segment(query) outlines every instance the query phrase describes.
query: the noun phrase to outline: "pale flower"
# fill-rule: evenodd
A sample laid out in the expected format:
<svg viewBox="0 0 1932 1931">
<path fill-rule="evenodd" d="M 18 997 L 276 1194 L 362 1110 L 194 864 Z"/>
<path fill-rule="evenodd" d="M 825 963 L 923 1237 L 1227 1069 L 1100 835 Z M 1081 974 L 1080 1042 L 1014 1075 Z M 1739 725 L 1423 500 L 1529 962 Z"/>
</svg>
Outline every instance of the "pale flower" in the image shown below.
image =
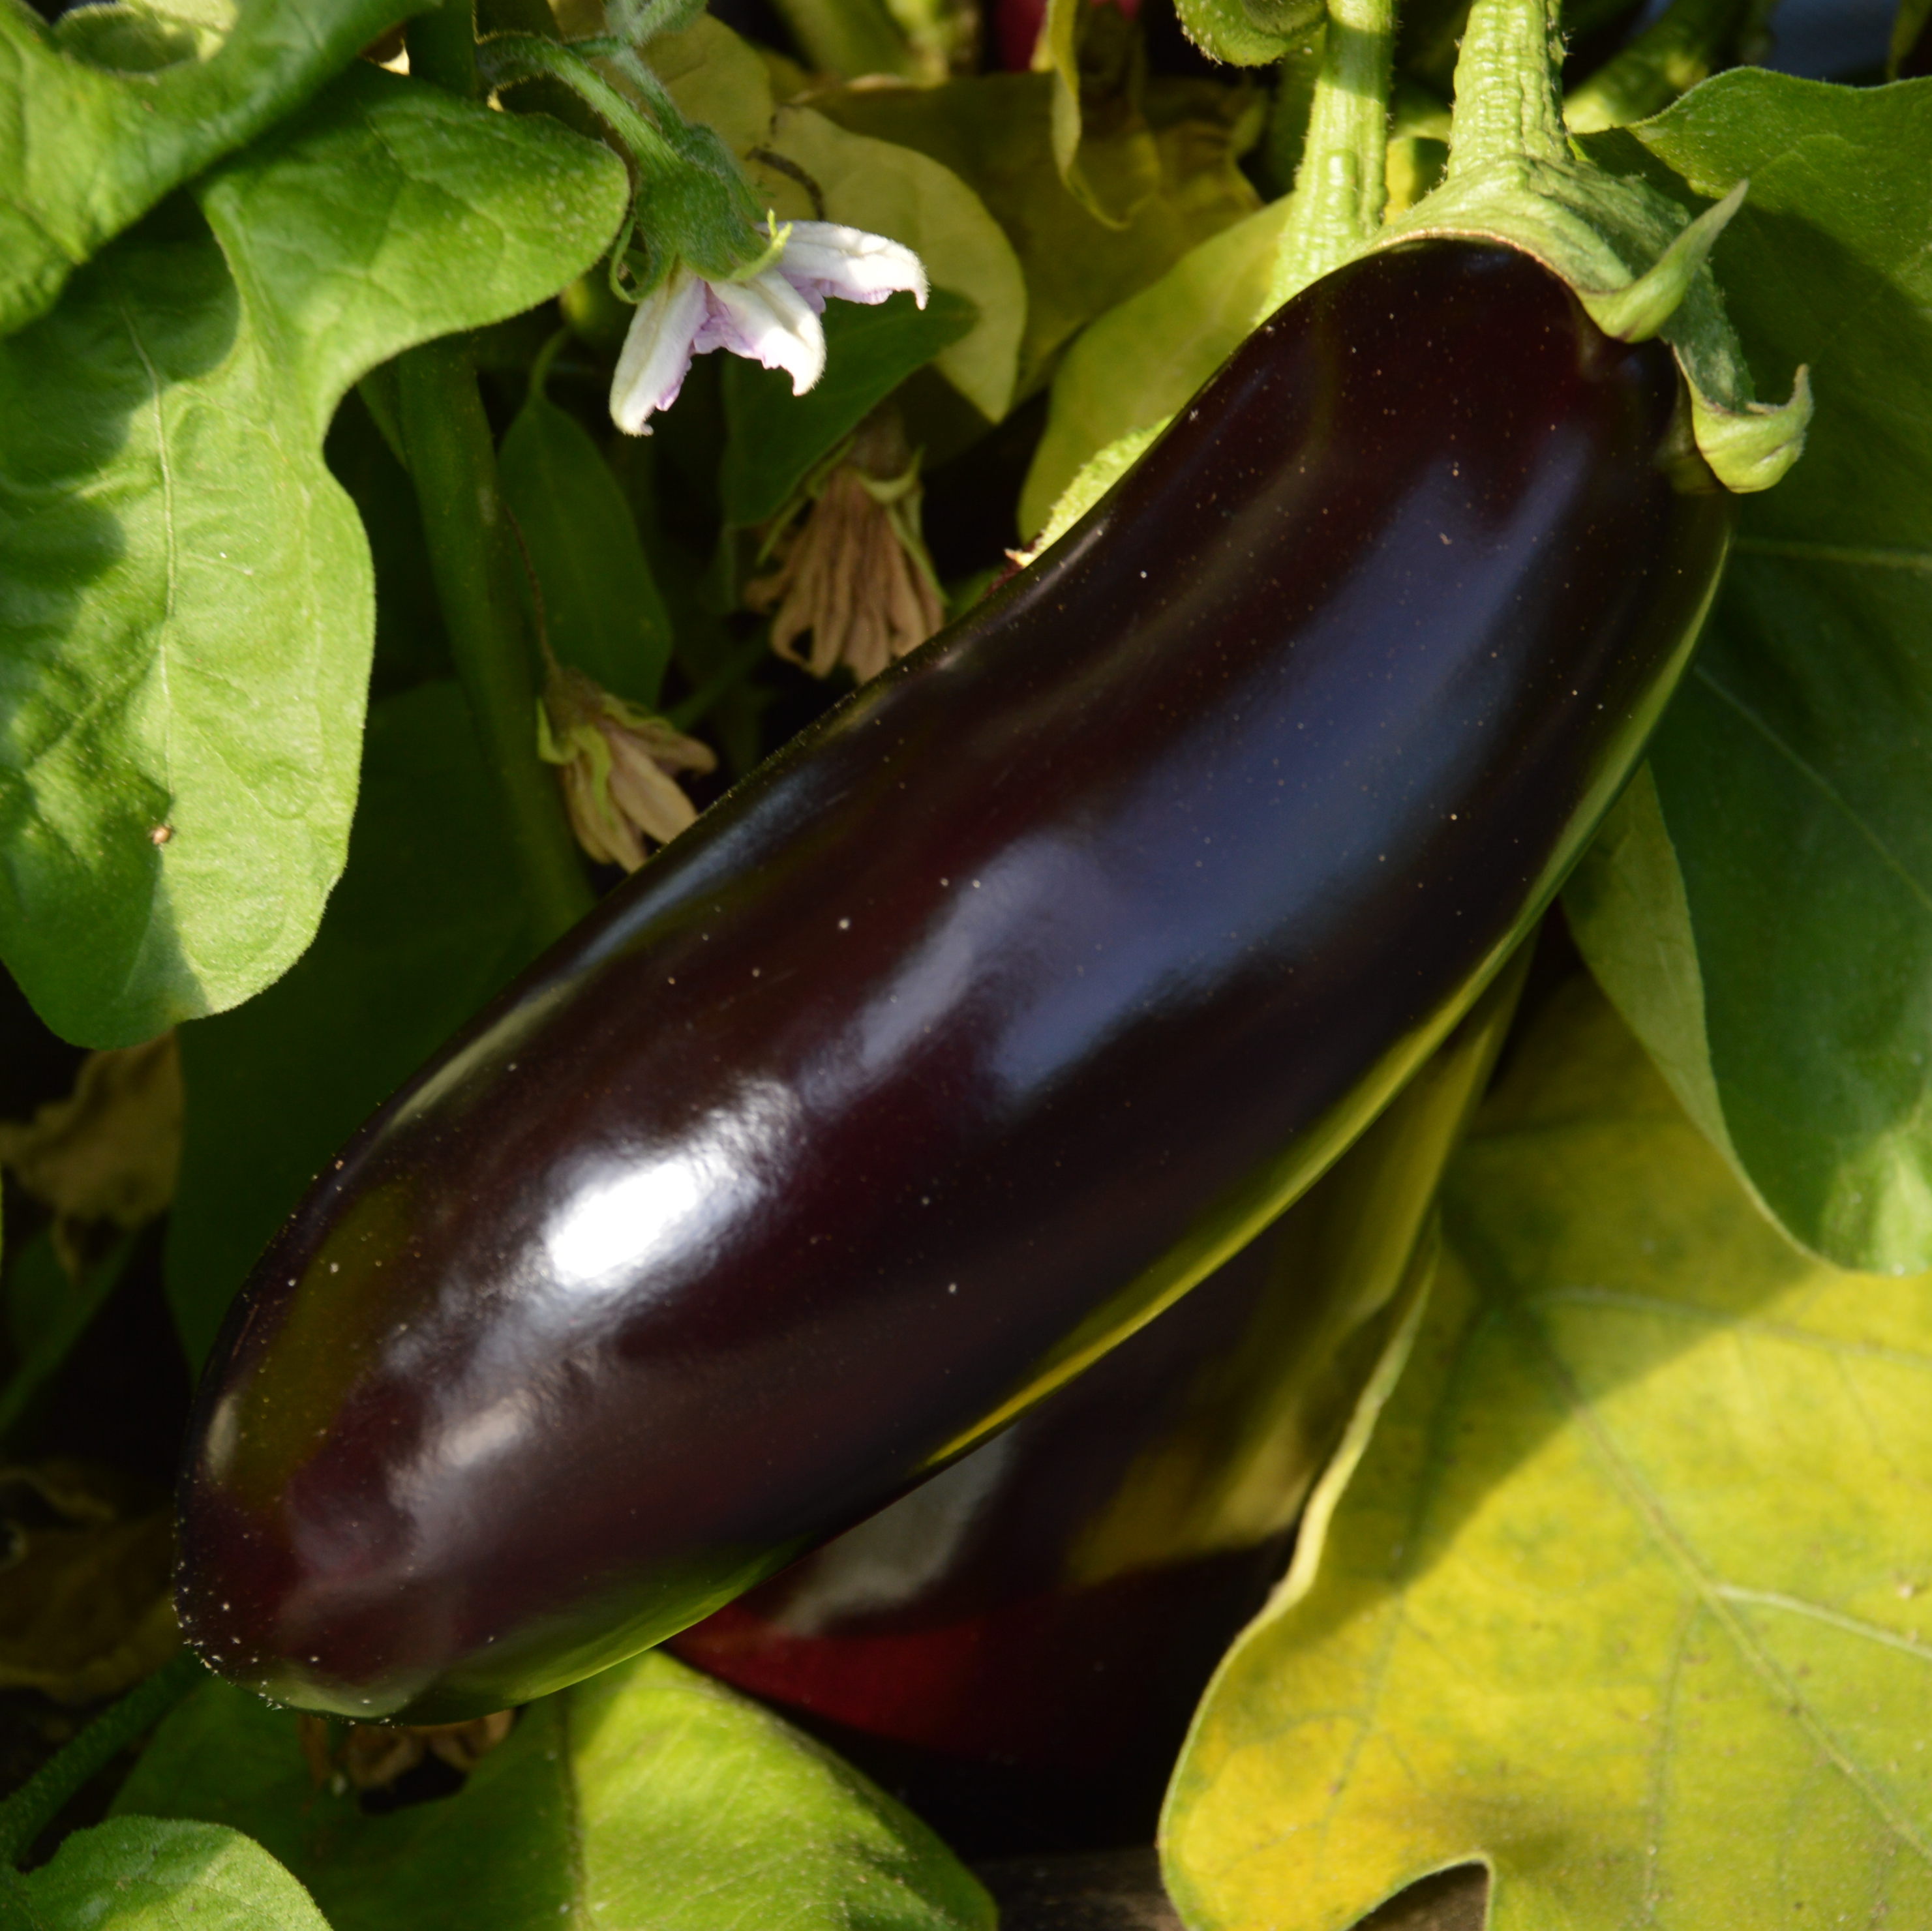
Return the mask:
<svg viewBox="0 0 1932 1931">
<path fill-rule="evenodd" d="M 544 760 L 558 766 L 569 821 L 580 846 L 593 860 L 634 871 L 645 862 L 646 841 L 664 844 L 694 822 L 697 811 L 674 775 L 680 771 L 709 772 L 717 762 L 708 746 L 680 732 L 663 719 L 602 689 L 586 674 L 566 667 L 553 667 L 538 709 L 539 751 Z"/>
<path fill-rule="evenodd" d="M 826 350 L 819 316 L 831 296 L 872 306 L 899 289 L 912 292 L 922 309 L 928 299 L 928 279 L 917 256 L 898 243 L 838 223 L 797 220 L 779 232 L 776 259 L 743 280 L 710 280 L 680 262 L 635 309 L 612 382 L 610 409 L 614 422 L 628 434 L 649 434 L 649 418 L 675 401 L 694 356 L 721 348 L 790 374 L 795 395 L 806 393 L 823 373 Z"/>
<path fill-rule="evenodd" d="M 868 417 L 828 472 L 812 484 L 802 520 L 788 526 L 776 543 L 776 567 L 746 586 L 746 601 L 754 610 L 776 610 L 770 640 L 776 653 L 822 678 L 842 662 L 863 683 L 936 633 L 944 622 L 944 602 L 920 528 L 921 488 L 916 457 L 910 452 L 897 411 L 887 409 Z M 812 639 L 809 656 L 800 654 L 795 640 L 808 632 Z"/>
</svg>

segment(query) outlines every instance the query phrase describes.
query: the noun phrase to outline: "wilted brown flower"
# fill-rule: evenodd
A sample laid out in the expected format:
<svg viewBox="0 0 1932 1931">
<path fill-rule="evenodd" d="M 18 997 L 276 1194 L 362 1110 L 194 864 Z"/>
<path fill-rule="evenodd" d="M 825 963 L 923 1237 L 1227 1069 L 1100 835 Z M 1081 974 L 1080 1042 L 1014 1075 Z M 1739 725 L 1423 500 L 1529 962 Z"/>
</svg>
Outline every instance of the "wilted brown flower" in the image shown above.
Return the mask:
<svg viewBox="0 0 1932 1931">
<path fill-rule="evenodd" d="M 313 1780 L 319 1788 L 330 1783 L 359 1792 L 386 1788 L 432 1754 L 465 1776 L 509 1735 L 514 1714 L 506 1710 L 460 1723 L 434 1726 L 386 1726 L 351 1723 L 339 1741 L 330 1720 L 305 1714 L 298 1718 L 298 1738 Z"/>
<path fill-rule="evenodd" d="M 41 1107 L 30 1124 L 0 1121 L 0 1163 L 12 1168 L 23 1189 L 54 1210 L 52 1239 L 56 1255 L 69 1277 L 77 1280 L 104 1247 L 103 1236 L 134 1229 L 163 1212 L 172 1201 L 182 1150 L 183 1095 L 176 1036 L 172 1032 L 138 1045 L 94 1052 L 82 1063 L 70 1097 Z"/>
<path fill-rule="evenodd" d="M 941 626 L 944 613 L 937 577 L 920 529 L 922 487 L 896 410 L 885 410 L 862 423 L 847 449 L 810 484 L 802 519 L 781 518 L 776 568 L 747 585 L 746 602 L 755 610 L 776 610 L 770 641 L 776 653 L 821 678 L 843 662 L 862 683 L 923 642 Z M 809 631 L 812 640 L 808 657 L 795 649 L 795 640 Z"/>
<path fill-rule="evenodd" d="M 706 773 L 716 767 L 716 754 L 703 742 L 680 733 L 664 719 L 602 688 L 592 678 L 572 668 L 553 664 L 538 709 L 539 751 L 545 760 L 558 766 L 568 816 L 578 842 L 591 858 L 634 871 L 646 857 L 646 841 L 664 844 L 694 821 L 697 811 L 673 775 L 681 770 Z"/>
</svg>

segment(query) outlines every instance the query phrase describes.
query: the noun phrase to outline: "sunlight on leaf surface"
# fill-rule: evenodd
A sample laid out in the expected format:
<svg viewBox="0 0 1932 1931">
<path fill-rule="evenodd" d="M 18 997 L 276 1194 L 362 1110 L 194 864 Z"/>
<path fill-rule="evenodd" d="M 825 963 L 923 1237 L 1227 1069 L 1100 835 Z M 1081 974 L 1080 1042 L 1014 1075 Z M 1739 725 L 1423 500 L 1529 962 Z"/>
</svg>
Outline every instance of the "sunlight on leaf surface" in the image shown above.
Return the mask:
<svg viewBox="0 0 1932 1931">
<path fill-rule="evenodd" d="M 1623 1012 L 1667 1069 L 1680 1098 L 1795 1237 L 1840 1265 L 1912 1271 L 1932 1265 L 1932 848 L 1926 745 L 1932 739 L 1932 266 L 1923 130 L 1932 113 L 1932 79 L 1859 91 L 1745 69 L 1718 76 L 1651 122 L 1588 144 L 1613 166 L 1642 166 L 1646 150 L 1710 198 L 1748 177 L 1749 197 L 1718 243 L 1713 260 L 1764 393 L 1779 395 L 1798 362 L 1810 364 L 1817 407 L 1806 454 L 1777 488 L 1744 499 L 1738 546 L 1706 637 L 1653 748 L 1654 794 L 1634 794 L 1579 877 L 1570 901 L 1580 943 Z"/>
<path fill-rule="evenodd" d="M 0 7 L 0 179 L 10 185 L 0 204 L 0 336 L 46 311 L 74 269 L 175 187 L 290 112 L 391 24 L 422 9 L 423 0 L 250 0 L 220 46 L 207 59 L 182 58 L 156 73 L 116 73 L 75 58 L 26 5 Z M 90 22 L 103 17 L 106 9 L 86 9 Z"/>
<path fill-rule="evenodd" d="M 345 78 L 302 118 L 199 186 L 200 210 L 173 199 L 80 273 L 53 313 L 0 348 L 0 952 L 49 1024 L 86 1044 L 124 1044 L 243 1000 L 284 972 L 308 943 L 342 861 L 352 807 L 374 625 L 368 548 L 350 501 L 323 466 L 320 445 L 338 399 L 364 370 L 413 342 L 511 314 L 549 294 L 595 257 L 622 214 L 625 175 L 614 155 L 550 123 L 493 113 L 368 67 Z"/>
<path fill-rule="evenodd" d="M 1838 1273 L 1793 1249 L 1766 1224 L 1588 982 L 1575 979 L 1552 1002 L 1452 1169 L 1446 1207 L 1449 1249 L 1415 1354 L 1339 1511 L 1307 1594 L 1273 1604 L 1232 1651 L 1204 1704 L 1171 1789 L 1163 1834 L 1169 1883 L 1193 1931 L 1340 1931 L 1409 1881 L 1451 1864 L 1489 1864 L 1495 1931 L 1924 1924 L 1932 1911 L 1932 1282 Z"/>
<path fill-rule="evenodd" d="M 983 1891 L 924 1826 L 826 1752 L 745 1699 L 662 1655 L 651 1652 L 524 1710 L 508 1742 L 484 1758 L 458 1795 L 377 1816 L 364 1815 L 351 1793 L 314 1789 L 291 1716 L 224 1683 L 209 1682 L 164 1723 L 116 1801 L 116 1810 L 204 1819 L 249 1831 L 308 1882 L 337 1931 L 462 1924 L 493 1930 L 716 1931 L 756 1924 L 761 1931 L 992 1931 L 993 1910 Z"/>
<path fill-rule="evenodd" d="M 190 1921 L 198 1931 L 331 1931 L 299 1882 L 261 1847 L 238 1832 L 218 1825 L 128 1816 L 68 1837 L 49 1864 L 26 1876 L 22 1888 L 34 1931 L 170 1931 Z"/>
</svg>

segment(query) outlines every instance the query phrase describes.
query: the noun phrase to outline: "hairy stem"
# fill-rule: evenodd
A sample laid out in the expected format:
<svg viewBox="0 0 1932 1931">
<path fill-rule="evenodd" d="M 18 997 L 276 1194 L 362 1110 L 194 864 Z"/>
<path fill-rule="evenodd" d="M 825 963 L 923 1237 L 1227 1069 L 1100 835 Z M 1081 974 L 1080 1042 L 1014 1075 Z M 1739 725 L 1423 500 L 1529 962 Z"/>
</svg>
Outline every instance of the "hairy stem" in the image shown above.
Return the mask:
<svg viewBox="0 0 1932 1931">
<path fill-rule="evenodd" d="M 192 1651 L 184 1650 L 95 1719 L 0 1805 L 0 1866 L 14 1866 L 65 1804 L 123 1749 L 148 1732 L 202 1681 L 207 1680 L 206 1669 Z"/>
<path fill-rule="evenodd" d="M 1561 112 L 1559 75 L 1562 53 L 1558 0 L 1474 0 L 1456 70 L 1448 178 L 1484 163 L 1500 160 L 1560 161 L 1570 155 Z"/>
<path fill-rule="evenodd" d="M 514 541 L 500 492 L 494 448 L 469 354 L 455 340 L 445 339 L 409 351 L 398 363 L 402 429 L 421 509 L 434 585 L 458 670 L 510 834 L 525 900 L 543 937 L 554 937 L 576 922 L 593 901 L 554 778 L 537 756 L 537 691 L 530 646 L 519 613 Z"/>
<path fill-rule="evenodd" d="M 1315 84 L 1305 142 L 1267 304 L 1268 311 L 1341 263 L 1376 232 L 1384 206 L 1394 21 L 1393 0 L 1332 0 L 1324 34 L 1321 69 Z"/>
</svg>

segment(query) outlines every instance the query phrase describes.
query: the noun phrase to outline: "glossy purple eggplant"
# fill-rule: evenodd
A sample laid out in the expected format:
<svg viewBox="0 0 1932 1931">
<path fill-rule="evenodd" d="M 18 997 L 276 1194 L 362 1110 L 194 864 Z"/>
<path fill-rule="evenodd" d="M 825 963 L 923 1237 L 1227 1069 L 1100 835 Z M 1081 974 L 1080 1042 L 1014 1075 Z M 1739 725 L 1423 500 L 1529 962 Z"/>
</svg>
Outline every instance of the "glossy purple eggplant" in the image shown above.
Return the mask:
<svg viewBox="0 0 1932 1931">
<path fill-rule="evenodd" d="M 181 1619 L 212 1666 L 285 1702 L 350 1714 L 459 1718 L 559 1687 L 682 1629 L 971 1447 L 1156 1314 L 1262 1228 L 1358 1135 L 1467 1009 L 1550 895 L 1634 765 L 1690 650 L 1723 562 L 1732 508 L 1688 448 L 1669 351 L 1607 340 L 1556 280 L 1511 251 L 1439 241 L 1371 256 L 1316 284 L 1258 330 L 1126 479 L 1040 562 L 780 751 L 556 946 L 367 1124 L 266 1253 L 211 1360 L 181 1492 Z"/>
<path fill-rule="evenodd" d="M 977 1858 L 1148 1843 L 1186 1727 L 1216 1663 L 1282 1571 L 1301 1507 L 1394 1339 L 1416 1312 L 1435 1267 L 1437 1184 L 1508 1027 L 1524 974 L 1516 962 L 1337 1163 L 1274 1223 L 1171 1307 L 1000 1433 L 884 1510 L 670 1641 L 677 1655 L 760 1698 L 831 1744 L 932 1825 L 960 1855 Z"/>
</svg>

